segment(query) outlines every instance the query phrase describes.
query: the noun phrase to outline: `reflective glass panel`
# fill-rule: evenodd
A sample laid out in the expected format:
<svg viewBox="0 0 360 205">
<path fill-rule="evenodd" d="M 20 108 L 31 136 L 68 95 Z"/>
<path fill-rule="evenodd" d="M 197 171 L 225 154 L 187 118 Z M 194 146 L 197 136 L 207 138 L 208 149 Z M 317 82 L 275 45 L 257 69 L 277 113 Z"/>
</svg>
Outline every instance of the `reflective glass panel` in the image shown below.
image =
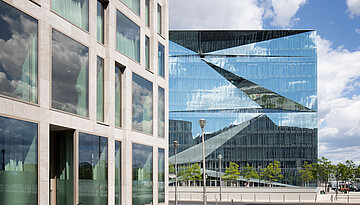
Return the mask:
<svg viewBox="0 0 360 205">
<path fill-rule="evenodd" d="M 121 127 L 121 77 L 122 71 L 121 73 L 120 67 L 116 66 L 115 67 L 115 124 L 116 126 Z"/>
<path fill-rule="evenodd" d="M 158 203 L 162 203 L 165 202 L 165 154 L 164 149 L 158 149 Z"/>
<path fill-rule="evenodd" d="M 37 77 L 38 73 L 37 68 L 38 63 L 37 60 L 37 51 L 38 21 L 28 15 L 1 1 L 0 2 L 0 71 L 0 94 L 12 97 L 30 102 L 37 103 Z"/>
<path fill-rule="evenodd" d="M 101 43 L 104 43 L 104 8 L 103 3 L 98 0 L 97 3 L 97 41 Z"/>
<path fill-rule="evenodd" d="M 165 50 L 164 46 L 160 43 L 158 43 L 158 75 L 162 77 L 165 77 Z"/>
<path fill-rule="evenodd" d="M 159 87 L 158 88 L 158 136 L 161 137 L 165 137 L 165 90 L 163 88 Z"/>
<path fill-rule="evenodd" d="M 120 0 L 123 2 L 131 9 L 136 13 L 139 15 L 140 15 L 140 0 Z"/>
<path fill-rule="evenodd" d="M 115 205 L 121 205 L 121 142 L 119 141 L 115 141 Z"/>
<path fill-rule="evenodd" d="M 149 37 L 145 35 L 145 68 L 149 70 L 150 70 L 150 41 Z"/>
<path fill-rule="evenodd" d="M 79 133 L 79 203 L 90 205 L 107 204 L 108 192 L 108 175 L 107 173 L 108 169 L 108 142 L 107 138 L 83 133 Z"/>
<path fill-rule="evenodd" d="M 150 25 L 150 0 L 145 0 L 145 24 L 148 28 Z"/>
<path fill-rule="evenodd" d="M 132 79 L 132 128 L 139 131 L 151 134 L 153 133 L 153 84 L 149 81 L 134 73 L 133 72 Z"/>
<path fill-rule="evenodd" d="M 162 14 L 161 7 L 158 3 L 157 6 L 157 32 L 160 34 L 162 34 Z"/>
<path fill-rule="evenodd" d="M 117 9 L 116 30 L 116 49 L 120 51 L 129 57 L 138 62 L 140 62 L 140 27 L 138 26 L 127 17 L 119 11 Z"/>
<path fill-rule="evenodd" d="M 83 29 L 87 31 L 89 30 L 89 0 L 51 0 L 52 6 L 52 10 L 61 16 Z"/>
<path fill-rule="evenodd" d="M 101 57 L 97 56 L 97 120 L 103 122 L 104 120 L 104 66 L 104 61 Z"/>
<path fill-rule="evenodd" d="M 53 29 L 52 34 L 52 108 L 58 109 L 64 111 L 83 116 L 88 116 L 88 48 L 77 42 L 57 31 Z"/>
<path fill-rule="evenodd" d="M 147 146 L 133 143 L 132 148 L 132 205 L 140 205 L 153 203 L 153 150 L 151 146 Z"/>
<path fill-rule="evenodd" d="M 37 146 L 38 128 L 37 124 L 8 118 L 4 117 L 0 117 L 0 164 L 0 204 L 13 205 L 20 205 L 37 204 L 38 186 L 37 179 L 38 171 L 38 159 L 37 154 L 38 150 Z"/>
</svg>

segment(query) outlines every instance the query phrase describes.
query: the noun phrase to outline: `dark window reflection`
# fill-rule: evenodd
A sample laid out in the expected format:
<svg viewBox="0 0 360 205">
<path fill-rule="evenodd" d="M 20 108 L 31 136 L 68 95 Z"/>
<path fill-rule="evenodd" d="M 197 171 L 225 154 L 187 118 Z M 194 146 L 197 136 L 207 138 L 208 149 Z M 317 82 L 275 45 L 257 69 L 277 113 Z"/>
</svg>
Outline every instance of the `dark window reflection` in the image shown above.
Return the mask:
<svg viewBox="0 0 360 205">
<path fill-rule="evenodd" d="M 38 128 L 37 124 L 8 118 L 4 117 L 0 117 L 0 164 L 0 204 L 13 205 L 18 205 L 37 204 L 37 187 L 38 189 L 37 180 L 37 142 Z"/>
<path fill-rule="evenodd" d="M 123 14 L 121 12 L 117 11 L 116 28 L 116 49 L 120 51 L 129 57 L 138 62 L 140 62 L 140 27 L 138 26 L 127 17 Z"/>
<path fill-rule="evenodd" d="M 153 97 L 152 99 L 153 93 L 153 84 L 149 81 L 134 73 L 133 72 L 132 81 L 132 128 L 136 130 L 151 134 L 153 133 Z"/>
<path fill-rule="evenodd" d="M 159 87 L 158 88 L 158 136 L 161 137 L 165 137 L 165 90 L 163 88 Z"/>
<path fill-rule="evenodd" d="M 133 143 L 132 152 L 132 198 L 133 196 L 132 203 L 134 205 L 138 205 L 149 204 L 153 202 L 153 151 L 152 147 Z"/>
<path fill-rule="evenodd" d="M 83 116 L 88 116 L 88 48 L 53 29 L 52 34 L 52 107 L 61 110 Z"/>
<path fill-rule="evenodd" d="M 108 190 L 107 174 L 108 166 L 108 142 L 107 138 L 102 137 L 83 133 L 79 133 L 79 202 L 88 205 L 107 204 Z"/>
<path fill-rule="evenodd" d="M 121 142 L 119 141 L 115 141 L 115 205 L 121 205 Z"/>
<path fill-rule="evenodd" d="M 158 149 L 158 202 L 161 203 L 165 202 L 165 160 L 165 156 L 164 149 Z"/>
<path fill-rule="evenodd" d="M 38 21 L 26 14 L 1 1 L 0 2 L 0 71 L 0 94 L 35 103 L 37 102 L 37 54 Z"/>
<path fill-rule="evenodd" d="M 159 75 L 163 77 L 165 76 L 165 50 L 164 46 L 160 43 L 158 43 L 158 75 Z"/>
</svg>

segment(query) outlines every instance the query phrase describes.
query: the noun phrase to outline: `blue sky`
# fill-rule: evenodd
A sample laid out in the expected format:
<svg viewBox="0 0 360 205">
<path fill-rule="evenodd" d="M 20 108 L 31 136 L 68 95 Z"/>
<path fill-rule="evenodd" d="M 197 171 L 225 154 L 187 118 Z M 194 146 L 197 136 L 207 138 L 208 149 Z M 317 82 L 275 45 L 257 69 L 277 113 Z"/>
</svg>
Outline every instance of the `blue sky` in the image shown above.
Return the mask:
<svg viewBox="0 0 360 205">
<path fill-rule="evenodd" d="M 319 157 L 324 156 L 334 163 L 343 162 L 347 159 L 351 159 L 360 165 L 360 0 L 221 0 L 170 0 L 170 29 L 236 29 L 240 30 L 259 29 L 317 29 L 318 59 L 318 91 L 319 111 L 318 115 L 319 125 Z"/>
</svg>

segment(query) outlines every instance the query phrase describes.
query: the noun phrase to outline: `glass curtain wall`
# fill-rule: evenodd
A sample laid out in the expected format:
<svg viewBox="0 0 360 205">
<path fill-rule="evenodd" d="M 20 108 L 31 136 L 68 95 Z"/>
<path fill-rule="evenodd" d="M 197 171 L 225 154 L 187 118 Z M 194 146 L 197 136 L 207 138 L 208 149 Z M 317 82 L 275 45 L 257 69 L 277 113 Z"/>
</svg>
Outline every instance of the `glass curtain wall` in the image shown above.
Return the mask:
<svg viewBox="0 0 360 205">
<path fill-rule="evenodd" d="M 164 46 L 160 43 L 158 43 L 158 75 L 162 77 L 165 77 L 165 50 Z"/>
<path fill-rule="evenodd" d="M 37 204 L 38 187 L 37 178 L 38 162 L 37 153 L 38 127 L 36 123 L 29 122 L 2 117 L 0 115 L 0 164 L 0 204 L 9 205 L 20 205 Z"/>
<path fill-rule="evenodd" d="M 165 201 L 165 154 L 164 149 L 160 149 L 159 147 L 158 152 L 158 203 L 164 203 Z"/>
<path fill-rule="evenodd" d="M 97 56 L 97 121 L 99 121 L 103 122 L 104 120 L 104 59 L 100 58 L 102 57 Z"/>
<path fill-rule="evenodd" d="M 140 0 L 120 0 L 123 2 L 131 9 L 137 14 L 140 15 Z"/>
<path fill-rule="evenodd" d="M 121 205 L 121 142 L 119 141 L 115 141 L 115 205 Z"/>
<path fill-rule="evenodd" d="M 115 66 L 115 126 L 120 127 L 121 127 L 121 77 L 122 73 L 120 68 L 119 66 Z"/>
<path fill-rule="evenodd" d="M 132 128 L 135 130 L 150 134 L 154 133 L 153 132 L 153 84 L 149 81 L 134 73 L 133 72 L 132 79 Z"/>
<path fill-rule="evenodd" d="M 145 25 L 148 27 L 150 27 L 150 0 L 145 0 Z"/>
<path fill-rule="evenodd" d="M 150 70 L 150 41 L 149 37 L 145 35 L 145 68 L 149 70 Z"/>
<path fill-rule="evenodd" d="M 157 32 L 160 34 L 162 34 L 162 14 L 161 7 L 158 3 L 157 6 Z"/>
<path fill-rule="evenodd" d="M 138 205 L 149 204 L 153 203 L 153 147 L 149 146 L 138 144 L 133 143 L 132 148 L 132 205 Z"/>
<path fill-rule="evenodd" d="M 127 17 L 119 11 L 117 9 L 116 30 L 116 49 L 123 53 L 132 59 L 138 62 L 140 62 L 140 27 L 133 22 Z"/>
<path fill-rule="evenodd" d="M 37 83 L 38 85 L 37 77 L 38 73 L 37 68 L 38 64 L 37 53 L 38 25 L 38 21 L 28 15 L 1 1 L 0 2 L 0 29 L 1 27 L 0 37 L 0 94 L 26 101 L 34 103 L 37 103 Z"/>
<path fill-rule="evenodd" d="M 158 88 L 158 136 L 164 138 L 165 136 L 165 91 L 163 88 L 159 87 Z"/>
<path fill-rule="evenodd" d="M 97 41 L 101 43 L 104 43 L 104 9 L 105 9 L 103 4 L 102 2 L 98 0 L 97 3 Z"/>
<path fill-rule="evenodd" d="M 107 204 L 108 192 L 108 177 L 107 173 L 108 169 L 108 142 L 107 138 L 83 133 L 79 133 L 79 203 L 90 205 Z"/>
<path fill-rule="evenodd" d="M 52 108 L 58 109 L 67 112 L 88 117 L 88 48 L 77 42 L 57 31 L 53 29 L 52 34 Z"/>
<path fill-rule="evenodd" d="M 51 7 L 53 11 L 81 28 L 87 31 L 89 31 L 89 0 L 51 0 Z"/>
</svg>

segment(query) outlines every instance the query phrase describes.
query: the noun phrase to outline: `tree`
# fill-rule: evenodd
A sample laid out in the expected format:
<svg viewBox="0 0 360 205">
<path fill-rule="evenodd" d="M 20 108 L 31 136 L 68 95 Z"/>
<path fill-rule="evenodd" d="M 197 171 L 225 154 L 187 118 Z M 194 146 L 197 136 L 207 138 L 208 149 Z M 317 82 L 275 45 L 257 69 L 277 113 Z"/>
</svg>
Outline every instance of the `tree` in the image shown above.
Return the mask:
<svg viewBox="0 0 360 205">
<path fill-rule="evenodd" d="M 255 168 L 254 168 L 248 164 L 247 164 L 242 171 L 243 175 L 242 173 L 243 177 L 247 180 L 247 184 L 249 187 L 250 179 L 258 179 L 259 177 L 257 172 Z M 253 185 L 254 187 L 254 183 L 253 181 Z"/>
<path fill-rule="evenodd" d="M 226 167 L 225 173 L 222 178 L 226 181 L 230 181 L 232 186 L 234 184 L 235 180 L 237 180 L 240 174 L 240 172 L 238 168 L 239 168 L 239 165 L 233 162 L 230 162 L 230 163 L 229 167 Z"/>
<path fill-rule="evenodd" d="M 170 162 L 169 167 L 169 174 L 175 174 L 175 168 L 174 164 L 171 164 Z"/>
<path fill-rule="evenodd" d="M 313 169 L 313 164 L 308 164 L 305 160 L 304 166 L 303 164 L 303 169 L 301 170 L 299 170 L 299 172 L 304 183 L 305 188 L 306 186 L 306 182 L 309 187 L 309 181 L 313 179 L 314 178 L 313 175 L 312 171 Z"/>
<path fill-rule="evenodd" d="M 330 176 L 330 174 L 335 174 L 336 166 L 332 165 L 330 161 L 324 157 L 323 156 L 320 160 L 319 158 L 317 165 L 314 166 L 314 174 L 317 174 L 316 179 L 318 179 L 320 183 L 320 187 L 322 183 L 323 185 L 324 183 L 325 190 L 327 190 L 327 183 Z"/>
<path fill-rule="evenodd" d="M 273 180 L 274 181 L 278 181 L 279 178 L 283 178 L 283 175 L 281 175 L 281 171 L 280 164 L 281 166 L 280 162 L 275 160 L 274 162 L 269 164 L 266 168 L 262 168 L 261 170 L 262 170 L 261 176 L 268 180 L 269 180 L 269 185 L 271 188 Z"/>
<path fill-rule="evenodd" d="M 194 186 L 195 185 L 195 181 L 197 180 L 201 180 L 202 179 L 201 176 L 202 173 L 199 164 L 195 163 L 196 164 L 193 164 L 187 168 L 186 172 L 187 178 L 189 181 L 193 181 Z"/>
</svg>

